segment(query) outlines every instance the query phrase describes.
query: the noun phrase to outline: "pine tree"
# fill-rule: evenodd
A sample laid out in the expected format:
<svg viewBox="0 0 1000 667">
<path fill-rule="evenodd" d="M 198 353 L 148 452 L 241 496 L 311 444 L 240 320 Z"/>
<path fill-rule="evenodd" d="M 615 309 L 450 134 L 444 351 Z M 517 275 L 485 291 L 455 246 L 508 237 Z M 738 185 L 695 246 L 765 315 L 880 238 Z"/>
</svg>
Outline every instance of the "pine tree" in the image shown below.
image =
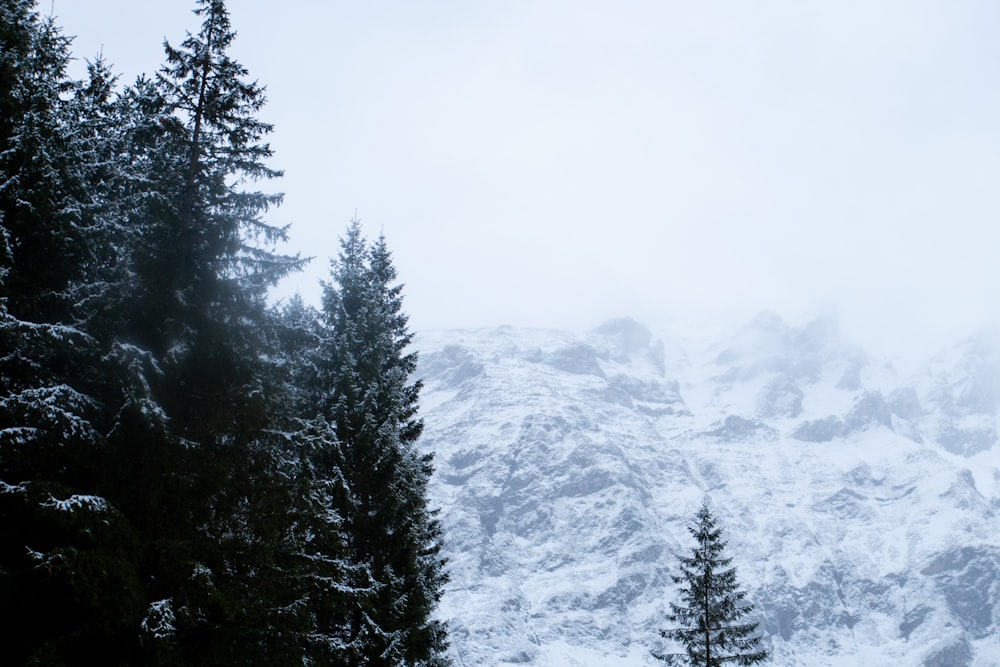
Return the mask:
<svg viewBox="0 0 1000 667">
<path fill-rule="evenodd" d="M 289 531 L 288 552 L 296 594 L 301 606 L 308 611 L 309 630 L 303 633 L 303 655 L 312 664 L 345 665 L 350 654 L 351 634 L 346 619 L 358 600 L 368 595 L 372 587 L 367 568 L 354 562 L 347 548 L 346 528 L 342 513 L 345 484 L 342 452 L 333 427 L 319 408 L 321 366 L 325 334 L 321 326 L 319 313 L 296 296 L 281 308 L 276 334 L 281 355 L 290 417 L 284 429 L 293 444 L 296 468 L 294 497 L 285 510 Z"/>
<path fill-rule="evenodd" d="M 281 175 L 267 166 L 269 125 L 257 119 L 265 93 L 227 53 L 234 36 L 223 0 L 195 0 L 202 28 L 175 48 L 166 44 L 167 63 L 154 79 L 143 77 L 117 95 L 115 77 L 100 58 L 90 64 L 86 82 L 67 80 L 68 39 L 34 11 L 34 0 L 14 0 L 0 5 L 0 252 L 0 612 L 11 621 L 0 625 L 5 660 L 15 664 L 241 664 L 444 665 L 445 631 L 431 616 L 445 580 L 438 524 L 425 499 L 432 459 L 417 450 L 419 383 L 410 381 L 415 365 L 395 271 L 384 239 L 368 245 L 355 222 L 347 235 L 320 313 L 296 301 L 280 312 L 267 308 L 266 291 L 303 262 L 272 250 L 286 233 L 262 218 L 282 197 L 245 187 Z"/>
<path fill-rule="evenodd" d="M 423 423 L 416 417 L 420 383 L 410 380 L 416 365 L 416 354 L 407 350 L 411 340 L 395 270 L 384 237 L 369 245 L 357 219 L 350 224 L 331 272 L 332 281 L 324 286 L 323 311 L 325 334 L 317 400 L 334 431 L 337 447 L 328 463 L 339 478 L 333 505 L 342 519 L 349 561 L 359 568 L 350 587 L 357 593 L 344 623 L 348 633 L 345 651 L 349 665 L 445 665 L 446 634 L 443 624 L 431 617 L 446 579 L 441 549 L 440 528 L 426 498 L 427 483 L 432 471 L 431 457 L 416 450 Z"/>
<path fill-rule="evenodd" d="M 62 35 L 51 19 L 41 19 L 34 10 L 34 0 L 6 2 L 0 12 L 0 81 L 0 196 L 0 214 L 9 251 L 1 295 L 10 314 L 37 322 L 59 322 L 68 318 L 66 288 L 80 276 L 80 251 L 86 241 L 75 218 L 71 197 L 79 183 L 74 183 L 74 132 L 70 109 L 64 98 L 74 94 L 75 83 L 66 76 L 70 40 Z"/>
<path fill-rule="evenodd" d="M 759 647 L 761 639 L 757 633 L 758 623 L 743 620 L 753 612 L 754 606 L 745 601 L 746 593 L 740 589 L 736 579 L 736 568 L 730 567 L 731 559 L 722 556 L 726 543 L 722 538 L 722 531 L 706 503 L 697 511 L 695 524 L 687 528 L 697 543 L 690 557 L 678 556 L 681 574 L 672 577 L 675 584 L 681 584 L 681 604 L 671 603 L 671 612 L 666 618 L 678 627 L 660 631 L 663 637 L 683 645 L 685 653 L 654 654 L 669 664 L 688 665 L 692 667 L 720 667 L 727 664 L 752 665 L 766 661 L 768 651 Z"/>
<path fill-rule="evenodd" d="M 301 265 L 300 259 L 275 253 L 272 245 L 285 239 L 286 230 L 263 221 L 264 214 L 279 203 L 282 196 L 245 187 L 281 176 L 265 164 L 272 152 L 265 139 L 272 127 L 256 117 L 265 102 L 264 92 L 227 53 L 235 35 L 223 0 L 196 0 L 201 27 L 177 46 L 165 45 L 167 61 L 154 80 L 140 79 L 124 97 L 134 118 L 128 129 L 129 163 L 142 172 L 129 186 L 137 190 L 137 204 L 125 211 L 135 244 L 129 260 L 131 288 L 123 302 L 115 346 L 132 361 L 121 381 L 127 389 L 111 434 L 110 448 L 119 467 L 120 493 L 135 523 L 143 527 L 143 572 L 148 583 L 144 651 L 158 660 L 219 664 L 301 664 L 300 634 L 308 629 L 288 571 L 289 534 L 283 513 L 294 494 L 295 460 L 285 427 L 284 389 L 270 332 L 275 323 L 265 301 L 267 290 Z"/>
<path fill-rule="evenodd" d="M 98 80 L 111 77 L 106 68 L 92 67 L 87 84 L 66 77 L 69 41 L 50 20 L 39 19 L 32 2 L 21 0 L 0 6 L 0 177 L 0 527 L 0 608 L 6 621 L 0 627 L 6 661 L 57 665 L 65 661 L 117 661 L 130 654 L 142 608 L 135 529 L 108 498 L 101 461 L 107 424 L 101 398 L 102 373 L 107 364 L 97 332 L 93 299 L 114 261 L 113 244 L 103 232 L 106 164 L 101 162 L 103 120 L 110 99 Z"/>
</svg>

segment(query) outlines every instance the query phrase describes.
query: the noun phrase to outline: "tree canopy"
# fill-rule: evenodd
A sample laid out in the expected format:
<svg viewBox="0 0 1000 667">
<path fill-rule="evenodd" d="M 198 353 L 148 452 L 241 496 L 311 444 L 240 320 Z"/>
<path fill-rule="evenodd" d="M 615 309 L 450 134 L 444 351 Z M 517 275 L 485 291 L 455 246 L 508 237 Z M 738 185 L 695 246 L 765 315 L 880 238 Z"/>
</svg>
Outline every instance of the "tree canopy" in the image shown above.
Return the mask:
<svg viewBox="0 0 1000 667">
<path fill-rule="evenodd" d="M 751 665 L 765 662 L 769 651 L 760 647 L 761 638 L 757 632 L 759 623 L 744 620 L 753 613 L 754 606 L 746 601 L 746 592 L 740 589 L 731 559 L 723 556 L 726 545 L 717 520 L 706 503 L 696 513 L 694 523 L 687 528 L 696 542 L 689 556 L 677 556 L 681 574 L 672 577 L 674 583 L 680 585 L 680 603 L 671 603 L 667 620 L 675 626 L 661 631 L 663 637 L 683 646 L 684 653 L 656 653 L 656 657 L 669 664 L 696 667 L 721 667 L 728 664 Z"/>
<path fill-rule="evenodd" d="M 0 625 L 5 664 L 446 665 L 444 625 L 432 618 L 444 581 L 439 528 L 425 497 L 432 460 L 417 448 L 419 384 L 394 266 L 384 238 L 369 245 L 356 222 L 348 228 L 320 311 L 294 299 L 280 308 L 267 304 L 268 290 L 305 261 L 277 251 L 288 230 L 267 220 L 282 195 L 256 188 L 282 174 L 270 165 L 269 124 L 260 119 L 265 92 L 228 53 L 236 34 L 223 0 L 196 0 L 194 12 L 202 24 L 175 47 L 167 42 L 161 71 L 123 87 L 101 58 L 89 63 L 86 81 L 67 76 L 70 41 L 52 20 L 40 17 L 32 0 L 13 0 L 0 6 L 0 322 L 0 609 L 8 621 Z"/>
</svg>

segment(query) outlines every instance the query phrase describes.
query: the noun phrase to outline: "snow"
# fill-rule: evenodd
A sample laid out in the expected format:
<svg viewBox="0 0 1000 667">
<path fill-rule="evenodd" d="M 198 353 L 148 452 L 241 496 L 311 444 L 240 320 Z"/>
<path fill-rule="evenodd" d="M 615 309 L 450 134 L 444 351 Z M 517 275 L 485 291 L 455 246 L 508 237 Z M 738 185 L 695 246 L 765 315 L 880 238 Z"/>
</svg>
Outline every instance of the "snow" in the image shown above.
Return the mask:
<svg viewBox="0 0 1000 667">
<path fill-rule="evenodd" d="M 0 481 L 0 494 L 21 494 L 26 493 L 27 487 L 25 483 L 21 483 L 16 485 L 12 485 L 1 480 Z"/>
<path fill-rule="evenodd" d="M 110 507 L 106 499 L 102 497 L 93 495 L 81 495 L 75 494 L 65 499 L 57 499 L 50 495 L 49 500 L 41 504 L 42 507 L 64 512 L 73 512 L 82 509 L 91 511 L 102 512 L 107 511 Z"/>
<path fill-rule="evenodd" d="M 1000 446 L 964 455 L 935 441 L 938 420 L 996 428 L 981 412 L 956 413 L 953 401 L 931 398 L 927 377 L 901 378 L 886 364 L 871 361 L 827 323 L 795 330 L 772 318 L 754 322 L 720 341 L 670 331 L 651 338 L 626 323 L 581 333 L 503 328 L 426 334 L 416 339 L 425 385 L 421 403 L 426 426 L 422 445 L 436 454 L 431 501 L 440 507 L 451 577 L 438 614 L 451 623 L 454 662 L 459 665 L 650 665 L 667 604 L 673 597 L 674 555 L 689 548 L 688 522 L 706 497 L 720 517 L 740 580 L 757 606 L 777 665 L 919 665 L 937 651 L 970 651 L 972 665 L 998 664 L 1000 617 L 977 616 L 964 605 L 977 578 L 995 581 L 986 594 L 994 607 L 1000 604 L 1000 550 L 996 543 L 996 513 L 1000 505 Z M 867 398 L 912 386 L 920 396 L 921 414 L 892 414 L 891 426 L 860 412 Z M 776 380 L 802 390 L 802 413 L 770 416 L 762 392 Z M 842 421 L 843 431 L 826 442 L 803 442 L 791 436 L 802 423 L 832 416 Z M 952 359 L 950 387 L 969 387 L 959 376 L 970 367 Z M 740 416 L 730 432 L 719 430 L 729 416 Z"/>
<path fill-rule="evenodd" d="M 158 639 L 167 638 L 175 633 L 175 629 L 174 624 L 176 619 L 172 607 L 172 600 L 168 598 L 151 603 L 146 615 L 141 624 L 141 627 L 144 632 Z"/>
</svg>

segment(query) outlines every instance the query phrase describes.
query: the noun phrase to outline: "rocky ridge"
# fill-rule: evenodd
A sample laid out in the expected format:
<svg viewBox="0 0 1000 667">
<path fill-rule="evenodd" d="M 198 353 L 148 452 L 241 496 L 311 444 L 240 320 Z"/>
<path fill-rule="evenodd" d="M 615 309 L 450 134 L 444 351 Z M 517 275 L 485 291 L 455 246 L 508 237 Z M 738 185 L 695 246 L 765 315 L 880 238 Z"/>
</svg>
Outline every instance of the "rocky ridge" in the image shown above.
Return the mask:
<svg viewBox="0 0 1000 667">
<path fill-rule="evenodd" d="M 756 604 L 775 665 L 896 665 L 974 667 L 1000 664 L 1000 447 L 996 442 L 1000 402 L 1000 352 L 989 335 L 969 339 L 932 360 L 920 377 L 902 378 L 841 336 L 834 321 L 824 318 L 797 329 L 766 312 L 720 341 L 688 348 L 629 319 L 612 321 L 586 334 L 508 328 L 427 334 L 418 339 L 426 429 L 422 444 L 436 455 L 432 499 L 440 507 L 452 577 L 439 613 L 449 620 L 456 665 L 651 665 L 668 602 L 674 598 L 674 555 L 689 548 L 686 525 L 701 500 L 708 499 L 725 525 L 739 578 Z"/>
</svg>

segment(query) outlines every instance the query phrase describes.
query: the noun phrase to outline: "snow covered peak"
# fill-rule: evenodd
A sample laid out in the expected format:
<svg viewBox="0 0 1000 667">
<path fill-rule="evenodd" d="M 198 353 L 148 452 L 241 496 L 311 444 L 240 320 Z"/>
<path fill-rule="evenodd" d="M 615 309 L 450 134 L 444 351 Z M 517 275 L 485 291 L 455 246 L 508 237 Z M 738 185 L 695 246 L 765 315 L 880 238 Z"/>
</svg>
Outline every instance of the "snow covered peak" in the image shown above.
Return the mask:
<svg viewBox="0 0 1000 667">
<path fill-rule="evenodd" d="M 780 376 L 790 382 L 813 383 L 820 381 L 826 373 L 838 371 L 837 385 L 851 390 L 860 386 L 859 372 L 869 361 L 861 348 L 842 337 L 836 320 L 828 317 L 816 319 L 799 328 L 790 327 L 776 315 L 766 311 L 759 314 L 722 344 L 722 350 L 716 355 L 715 364 L 722 369 L 721 377 L 731 381 L 746 381 L 767 374 Z"/>
<path fill-rule="evenodd" d="M 916 386 L 918 397 L 929 413 L 922 420 L 923 427 L 931 437 L 949 451 L 964 455 L 972 455 L 993 449 L 997 444 L 998 413 L 1000 413 L 1000 339 L 994 331 L 979 333 L 949 348 L 933 358 L 928 365 L 928 373 Z"/>
<path fill-rule="evenodd" d="M 996 373 L 981 345 L 942 359 L 917 379 L 902 379 L 842 336 L 829 318 L 796 328 L 764 313 L 720 341 L 700 341 L 677 352 L 679 333 L 659 334 L 630 319 L 613 320 L 585 333 L 505 328 L 431 333 L 419 338 L 425 427 L 424 446 L 436 455 L 432 497 L 441 508 L 452 578 L 440 611 L 450 624 L 457 665 L 651 665 L 668 602 L 673 599 L 674 554 L 688 549 L 685 526 L 706 496 L 723 523 L 742 581 L 756 604 L 777 665 L 1000 665 L 1000 550 L 995 539 L 1000 500 L 1000 447 L 996 443 Z"/>
</svg>

